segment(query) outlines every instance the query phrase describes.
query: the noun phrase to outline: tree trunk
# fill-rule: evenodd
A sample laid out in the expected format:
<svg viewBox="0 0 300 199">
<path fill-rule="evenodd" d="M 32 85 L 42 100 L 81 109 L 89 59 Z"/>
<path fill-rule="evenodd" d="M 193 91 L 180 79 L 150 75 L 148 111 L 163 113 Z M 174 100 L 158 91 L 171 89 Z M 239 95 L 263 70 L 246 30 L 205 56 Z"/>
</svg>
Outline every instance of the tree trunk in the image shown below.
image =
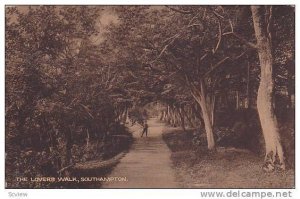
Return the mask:
<svg viewBox="0 0 300 199">
<path fill-rule="evenodd" d="M 129 123 L 128 112 L 128 108 L 129 107 L 125 106 L 124 116 L 123 121 L 124 124 Z"/>
<path fill-rule="evenodd" d="M 199 89 L 196 93 L 192 93 L 194 98 L 200 106 L 205 128 L 207 139 L 207 146 L 209 150 L 214 150 L 215 148 L 215 143 L 213 133 L 213 127 L 211 119 L 212 117 L 211 103 L 209 101 L 213 98 L 208 98 L 206 92 L 203 81 L 200 86 L 200 91 Z"/>
<path fill-rule="evenodd" d="M 210 97 L 206 96 L 208 97 L 207 103 L 206 103 L 208 107 L 209 112 L 210 114 L 212 128 L 214 125 L 214 121 L 215 105 L 215 99 L 216 99 L 215 95 L 211 95 Z"/>
<path fill-rule="evenodd" d="M 215 147 L 215 143 L 213 135 L 212 125 L 210 116 L 209 111 L 207 107 L 206 102 L 204 99 L 201 99 L 199 105 L 201 106 L 202 112 L 204 123 L 207 138 L 207 142 L 208 148 L 209 150 L 213 150 Z"/>
<path fill-rule="evenodd" d="M 176 115 L 174 107 L 172 106 L 170 110 L 171 110 L 171 125 L 174 127 L 176 127 Z"/>
<path fill-rule="evenodd" d="M 239 91 L 236 91 L 236 110 L 239 110 L 240 103 L 239 96 Z"/>
<path fill-rule="evenodd" d="M 251 96 L 250 95 L 250 64 L 248 60 L 247 64 L 247 80 L 246 84 L 247 82 L 246 87 L 246 101 L 245 108 L 248 109 L 249 109 L 251 105 L 250 104 L 250 100 Z M 248 57 L 246 58 L 248 59 Z"/>
<path fill-rule="evenodd" d="M 160 118 L 159 116 L 161 122 L 162 120 L 163 122 L 164 116 L 164 111 L 161 111 Z"/>
<path fill-rule="evenodd" d="M 72 135 L 72 130 L 70 126 L 69 125 L 65 131 L 65 140 L 66 144 L 65 153 L 65 157 L 64 166 L 69 166 L 67 165 L 71 164 L 72 158 L 72 152 L 71 152 L 73 144 Z"/>
<path fill-rule="evenodd" d="M 293 99 L 294 91 L 294 87 L 295 83 L 294 81 L 293 74 L 295 74 L 295 65 L 293 61 L 291 61 L 286 65 L 288 66 L 287 73 L 287 78 L 288 82 L 287 87 L 288 103 L 288 108 L 294 108 Z"/>
<path fill-rule="evenodd" d="M 88 149 L 89 148 L 90 138 L 89 130 L 87 128 L 86 131 L 86 149 Z"/>
<path fill-rule="evenodd" d="M 193 113 L 189 112 L 187 113 L 184 108 L 180 109 L 182 110 L 183 117 L 187 117 L 186 118 L 189 123 L 189 126 L 193 128 L 194 126 L 194 125 L 190 117 L 192 114 Z"/>
<path fill-rule="evenodd" d="M 265 6 L 251 6 L 252 15 L 256 39 L 257 39 L 257 45 L 259 58 L 261 69 L 261 74 L 260 83 L 258 91 L 257 102 L 257 107 L 262 128 L 263 134 L 265 141 L 266 152 L 264 169 L 270 170 L 274 170 L 275 166 L 279 165 L 281 169 L 285 168 L 283 149 L 281 144 L 280 137 L 277 120 L 274 112 L 274 108 L 272 102 L 274 86 L 272 74 L 273 59 L 272 54 L 271 39 L 267 29 L 268 24 L 266 24 L 265 19 Z"/>
<path fill-rule="evenodd" d="M 166 121 L 169 125 L 170 123 L 170 107 L 168 104 L 167 108 Z"/>
<path fill-rule="evenodd" d="M 184 130 L 182 131 L 186 131 L 185 124 L 185 120 L 184 115 L 182 111 L 183 107 L 179 108 L 178 109 L 178 113 L 180 117 L 180 121 L 182 129 Z"/>
</svg>

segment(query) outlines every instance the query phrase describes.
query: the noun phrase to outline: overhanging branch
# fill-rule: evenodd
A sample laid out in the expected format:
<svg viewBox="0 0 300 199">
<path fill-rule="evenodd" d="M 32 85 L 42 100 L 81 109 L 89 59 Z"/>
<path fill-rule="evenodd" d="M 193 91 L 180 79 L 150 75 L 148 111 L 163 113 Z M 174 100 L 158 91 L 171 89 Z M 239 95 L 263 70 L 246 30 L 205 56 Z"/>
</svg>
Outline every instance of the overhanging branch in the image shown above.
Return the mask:
<svg viewBox="0 0 300 199">
<path fill-rule="evenodd" d="M 211 68 L 210 70 L 205 73 L 203 77 L 207 77 L 209 75 L 215 70 L 222 65 L 225 61 L 230 60 L 234 61 L 239 59 L 240 58 L 244 55 L 245 55 L 247 51 L 242 52 L 240 55 L 239 55 L 233 58 L 228 57 L 228 56 L 224 58 L 217 63 L 212 67 Z"/>
</svg>

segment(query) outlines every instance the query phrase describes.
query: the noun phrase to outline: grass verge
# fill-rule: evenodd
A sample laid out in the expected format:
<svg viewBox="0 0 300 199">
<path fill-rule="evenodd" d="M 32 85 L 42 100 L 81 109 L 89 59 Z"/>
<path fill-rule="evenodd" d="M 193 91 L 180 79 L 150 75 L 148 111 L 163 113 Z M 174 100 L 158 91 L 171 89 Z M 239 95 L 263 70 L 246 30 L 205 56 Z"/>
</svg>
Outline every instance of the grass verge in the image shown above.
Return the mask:
<svg viewBox="0 0 300 199">
<path fill-rule="evenodd" d="M 218 148 L 216 153 L 210 153 L 207 151 L 205 146 L 195 146 L 192 141 L 193 136 L 191 131 L 184 132 L 180 129 L 166 128 L 163 134 L 163 138 L 166 143 L 172 152 L 171 156 L 177 179 L 181 186 L 185 188 L 294 188 L 295 185 L 294 170 L 290 169 L 283 172 L 277 172 L 267 173 L 262 170 L 263 161 L 263 157 L 260 157 L 248 151 L 231 148 Z"/>
</svg>

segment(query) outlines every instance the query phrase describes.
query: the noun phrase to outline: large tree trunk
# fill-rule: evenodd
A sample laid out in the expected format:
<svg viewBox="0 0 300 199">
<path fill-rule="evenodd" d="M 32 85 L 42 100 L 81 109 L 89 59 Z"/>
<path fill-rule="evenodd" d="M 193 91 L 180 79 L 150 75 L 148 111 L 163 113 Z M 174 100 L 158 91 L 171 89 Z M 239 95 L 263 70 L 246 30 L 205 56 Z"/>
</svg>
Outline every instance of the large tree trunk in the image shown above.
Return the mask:
<svg viewBox="0 0 300 199">
<path fill-rule="evenodd" d="M 195 93 L 193 93 L 193 96 L 194 98 L 197 102 L 200 105 L 203 119 L 206 133 L 207 139 L 207 146 L 209 150 L 214 150 L 215 148 L 215 143 L 214 139 L 213 132 L 212 115 L 212 109 L 213 107 L 210 102 L 212 98 L 207 97 L 207 96 L 204 83 L 202 82 L 199 90 Z"/>
<path fill-rule="evenodd" d="M 264 169 L 271 170 L 275 169 L 275 164 L 279 163 L 280 168 L 285 169 L 284 156 L 282 146 L 280 141 L 280 137 L 277 120 L 274 112 L 274 108 L 272 102 L 274 85 L 273 81 L 272 72 L 273 59 L 272 54 L 271 39 L 268 32 L 267 28 L 268 24 L 266 24 L 265 19 L 265 6 L 251 6 L 254 28 L 257 41 L 258 54 L 261 67 L 261 76 L 257 99 L 257 107 L 262 128 L 264 139 L 265 139 L 266 153 L 265 159 L 266 163 Z"/>
</svg>

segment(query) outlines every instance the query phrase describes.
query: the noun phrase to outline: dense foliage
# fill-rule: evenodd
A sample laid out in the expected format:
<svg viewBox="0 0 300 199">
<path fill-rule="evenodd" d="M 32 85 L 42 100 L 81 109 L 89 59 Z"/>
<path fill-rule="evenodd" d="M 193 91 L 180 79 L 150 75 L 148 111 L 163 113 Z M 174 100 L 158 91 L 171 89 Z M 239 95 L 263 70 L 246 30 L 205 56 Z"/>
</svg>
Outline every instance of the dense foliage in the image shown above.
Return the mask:
<svg viewBox="0 0 300 199">
<path fill-rule="evenodd" d="M 89 41 L 89 37 L 98 34 L 96 26 L 101 10 L 93 7 L 65 7 L 42 6 L 38 7 L 29 7 L 24 10 L 12 7 L 7 8 L 6 19 L 6 127 L 7 179 L 9 187 L 19 186 L 15 182 L 15 177 L 50 176 L 61 175 L 60 170 L 75 163 L 97 158 L 108 158 L 123 150 L 118 148 L 112 135 L 126 133 L 126 129 L 121 124 L 120 117 L 123 113 L 124 107 L 130 105 L 130 101 L 122 92 L 122 79 L 119 73 L 104 62 L 99 55 L 96 47 Z M 33 184 L 28 186 L 29 187 L 39 185 Z"/>
</svg>

